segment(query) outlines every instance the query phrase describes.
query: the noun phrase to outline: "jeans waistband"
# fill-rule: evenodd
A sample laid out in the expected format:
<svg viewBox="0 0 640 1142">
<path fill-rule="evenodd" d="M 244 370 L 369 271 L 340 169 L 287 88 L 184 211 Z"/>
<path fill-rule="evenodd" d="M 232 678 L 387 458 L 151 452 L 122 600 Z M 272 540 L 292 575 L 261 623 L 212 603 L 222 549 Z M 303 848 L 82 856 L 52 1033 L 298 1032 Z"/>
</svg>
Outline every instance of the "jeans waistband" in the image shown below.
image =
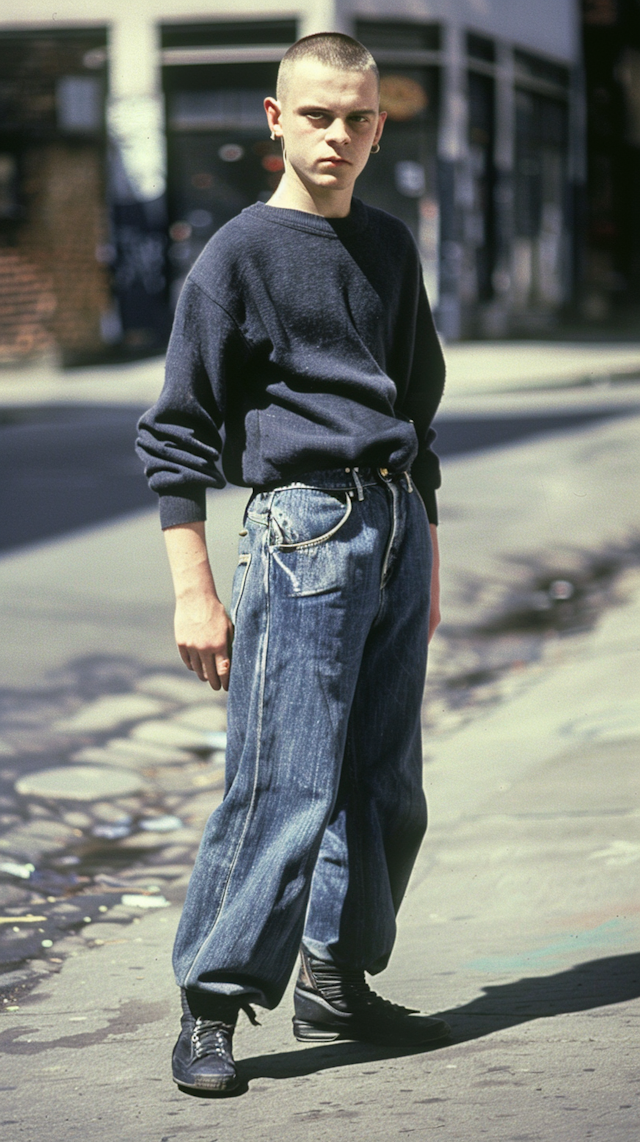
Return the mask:
<svg viewBox="0 0 640 1142">
<path fill-rule="evenodd" d="M 302 473 L 288 480 L 254 488 L 254 491 L 271 491 L 292 487 L 307 487 L 334 490 L 348 490 L 356 488 L 359 492 L 361 488 L 387 482 L 405 479 L 409 491 L 413 490 L 409 471 L 391 471 L 384 467 L 355 466 L 341 468 L 317 470 Z"/>
</svg>

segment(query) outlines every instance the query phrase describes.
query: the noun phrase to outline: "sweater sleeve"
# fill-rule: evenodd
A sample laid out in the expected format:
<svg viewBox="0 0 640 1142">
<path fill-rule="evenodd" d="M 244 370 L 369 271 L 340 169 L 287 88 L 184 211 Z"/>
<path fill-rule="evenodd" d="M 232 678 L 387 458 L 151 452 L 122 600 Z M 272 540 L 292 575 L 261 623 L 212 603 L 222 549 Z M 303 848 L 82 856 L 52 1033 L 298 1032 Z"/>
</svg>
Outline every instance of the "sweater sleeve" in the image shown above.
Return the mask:
<svg viewBox="0 0 640 1142">
<path fill-rule="evenodd" d="M 408 386 L 399 411 L 413 421 L 418 439 L 418 453 L 412 465 L 411 476 L 426 506 L 429 522 L 438 523 L 436 489 L 440 487 L 441 477 L 439 459 L 432 447 L 437 436 L 432 423 L 444 390 L 445 366 L 442 350 L 435 328 L 420 268 L 418 263 L 419 283 L 416 316 L 414 349 Z"/>
<path fill-rule="evenodd" d="M 245 342 L 233 318 L 204 292 L 192 279 L 188 279 L 180 296 L 167 354 L 164 388 L 156 404 L 139 420 L 136 450 L 143 462 L 150 488 L 160 496 L 160 516 L 162 529 L 180 524 L 206 519 L 206 488 L 224 486 L 225 480 L 218 466 L 222 450 L 221 431 L 224 420 L 230 380 L 238 377 L 245 353 Z"/>
</svg>

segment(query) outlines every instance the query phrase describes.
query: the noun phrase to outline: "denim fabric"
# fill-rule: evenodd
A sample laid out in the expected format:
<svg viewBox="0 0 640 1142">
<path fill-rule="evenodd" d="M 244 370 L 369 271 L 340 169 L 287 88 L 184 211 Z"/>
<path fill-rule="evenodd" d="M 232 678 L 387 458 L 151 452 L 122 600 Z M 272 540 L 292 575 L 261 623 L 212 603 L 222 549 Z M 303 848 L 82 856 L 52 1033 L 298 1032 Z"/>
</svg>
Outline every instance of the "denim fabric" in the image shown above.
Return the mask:
<svg viewBox="0 0 640 1142">
<path fill-rule="evenodd" d="M 254 493 L 247 507 L 231 603 L 235 634 L 229 694 L 225 798 L 207 822 L 173 950 L 177 982 L 205 1000 L 217 994 L 237 994 L 270 1008 L 280 1002 L 302 940 L 314 955 L 375 972 L 385 967 L 395 941 L 395 920 L 426 825 L 426 804 L 423 792 L 420 717 L 426 667 L 431 551 L 425 506 L 406 475 L 386 476 L 369 469 L 318 473 L 285 487 Z"/>
</svg>

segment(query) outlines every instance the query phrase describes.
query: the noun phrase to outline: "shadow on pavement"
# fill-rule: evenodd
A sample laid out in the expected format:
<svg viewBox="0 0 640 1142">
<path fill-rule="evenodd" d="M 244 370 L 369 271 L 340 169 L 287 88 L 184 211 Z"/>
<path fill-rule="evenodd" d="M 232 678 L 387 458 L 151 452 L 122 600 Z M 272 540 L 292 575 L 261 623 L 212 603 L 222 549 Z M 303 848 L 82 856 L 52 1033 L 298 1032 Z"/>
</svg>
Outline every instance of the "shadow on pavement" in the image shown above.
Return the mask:
<svg viewBox="0 0 640 1142">
<path fill-rule="evenodd" d="M 518 443 L 553 432 L 568 431 L 629 414 L 626 409 L 564 411 L 563 412 L 531 413 L 524 415 L 496 415 L 452 416 L 445 412 L 437 415 L 434 424 L 437 431 L 435 450 L 440 457 L 446 458 Z"/>
<path fill-rule="evenodd" d="M 156 498 L 147 485 L 140 462 L 134 453 L 137 419 L 145 409 L 133 406 L 69 405 L 0 409 L 0 553 L 64 535 L 156 505 Z M 444 458 L 511 444 L 551 432 L 566 431 L 627 413 L 626 409 L 557 412 L 522 415 L 451 417 L 442 412 L 436 420 L 438 454 Z"/>
<path fill-rule="evenodd" d="M 640 998 L 640 953 L 630 953 L 586 962 L 551 976 L 525 978 L 506 984 L 486 987 L 483 996 L 463 1006 L 440 1014 L 452 1024 L 454 1039 L 457 1043 L 472 1040 L 499 1030 L 537 1019 L 591 1010 Z"/>
<path fill-rule="evenodd" d="M 632 953 L 583 963 L 551 976 L 521 979 L 507 984 L 487 987 L 482 996 L 461 1007 L 434 1013 L 450 1022 L 453 1032 L 452 1039 L 427 1045 L 424 1051 L 392 1049 L 351 1042 L 247 1058 L 238 1063 L 243 1084 L 259 1078 L 286 1079 L 305 1076 L 327 1069 L 385 1060 L 453 1046 L 537 1019 L 589 1010 L 631 1000 L 640 997 L 640 953 Z"/>
</svg>

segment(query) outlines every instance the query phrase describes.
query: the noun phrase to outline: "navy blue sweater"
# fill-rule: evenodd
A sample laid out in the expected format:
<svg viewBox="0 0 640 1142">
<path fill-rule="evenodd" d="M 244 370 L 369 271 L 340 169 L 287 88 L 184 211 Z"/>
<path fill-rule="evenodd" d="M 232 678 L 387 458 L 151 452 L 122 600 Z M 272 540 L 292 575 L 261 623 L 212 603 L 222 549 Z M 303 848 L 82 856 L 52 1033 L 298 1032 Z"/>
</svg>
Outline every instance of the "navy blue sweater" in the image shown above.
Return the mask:
<svg viewBox="0 0 640 1142">
<path fill-rule="evenodd" d="M 140 419 L 137 447 L 152 489 L 160 494 L 162 527 L 205 519 L 205 488 L 225 485 L 217 461 L 230 483 L 267 488 L 319 469 L 372 464 L 398 472 L 410 469 L 432 522 L 437 522 L 435 492 L 440 482 L 439 463 L 431 448 L 435 434 L 430 425 L 444 389 L 444 364 L 422 280 L 419 257 L 410 231 L 397 218 L 354 199 L 347 219 L 328 219 L 308 213 L 254 204 L 215 233 L 190 272 L 180 297 L 167 356 L 165 385 L 157 403 Z"/>
</svg>

